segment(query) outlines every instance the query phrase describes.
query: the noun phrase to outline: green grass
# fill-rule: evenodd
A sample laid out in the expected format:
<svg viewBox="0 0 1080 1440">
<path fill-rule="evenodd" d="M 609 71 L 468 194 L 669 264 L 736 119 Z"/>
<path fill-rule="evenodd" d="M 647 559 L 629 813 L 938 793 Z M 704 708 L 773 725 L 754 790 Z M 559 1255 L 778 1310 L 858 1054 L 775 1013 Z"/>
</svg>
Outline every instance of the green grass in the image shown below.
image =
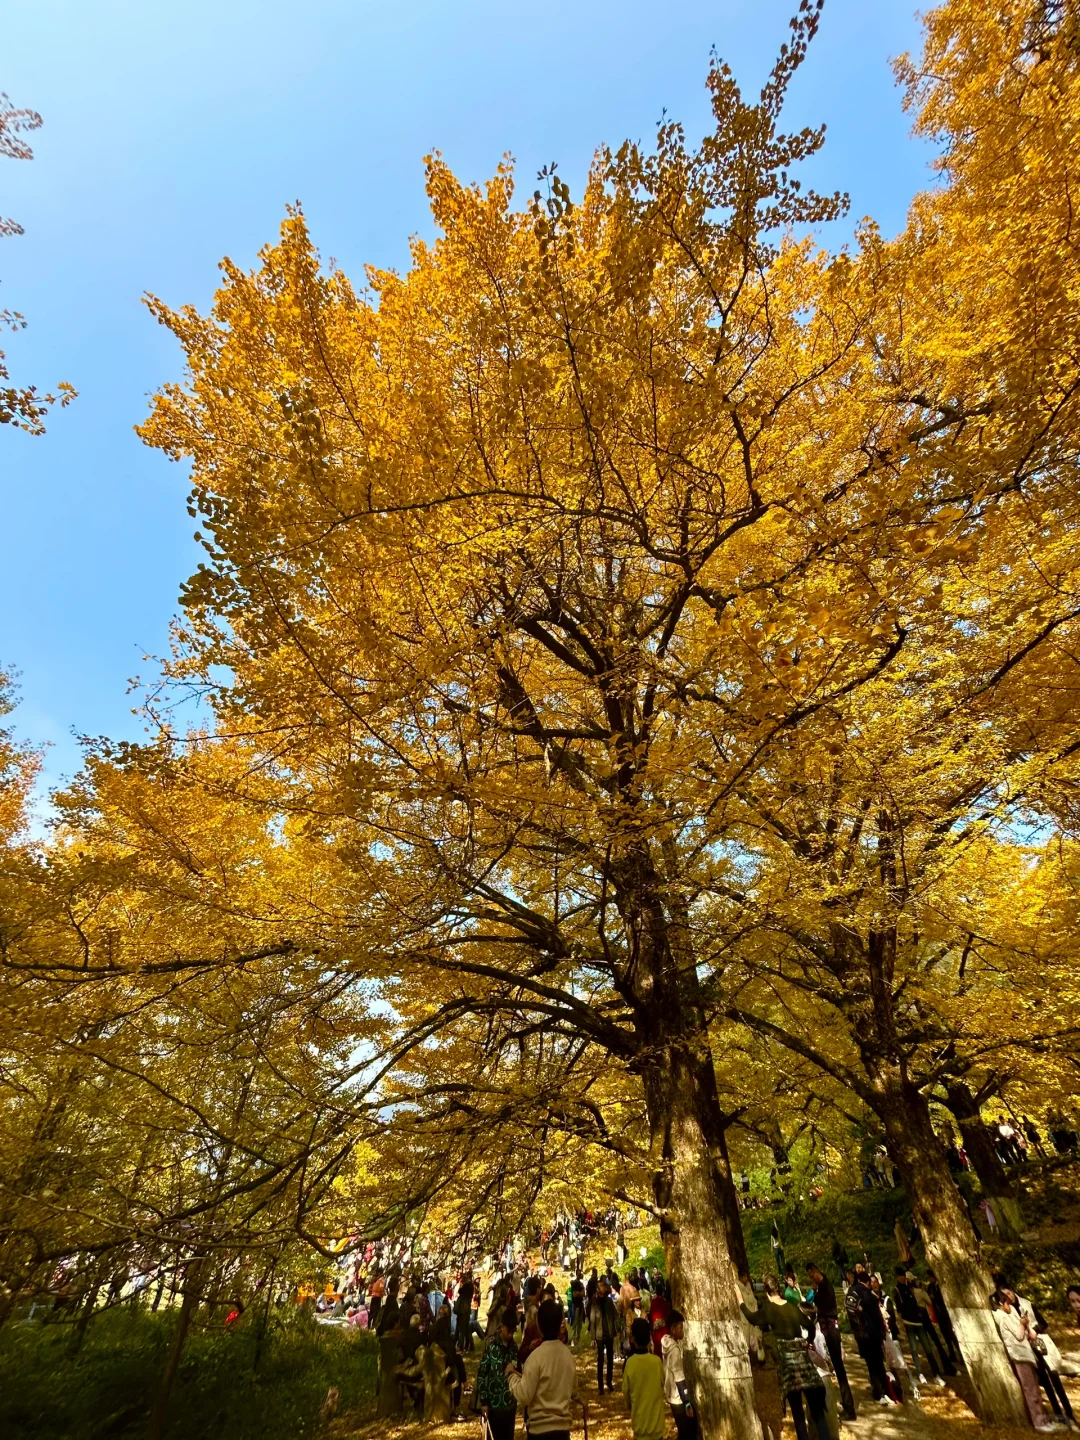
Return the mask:
<svg viewBox="0 0 1080 1440">
<path fill-rule="evenodd" d="M 890 1286 L 899 1259 L 893 1226 L 898 1219 L 906 1235 L 913 1219 L 904 1191 L 899 1187 L 890 1191 L 870 1190 L 827 1193 L 816 1201 L 802 1200 L 741 1213 L 752 1276 L 757 1277 L 778 1270 L 771 1243 L 772 1224 L 777 1224 L 786 1262 L 794 1266 L 801 1284 L 807 1285 L 806 1264 L 815 1260 L 835 1282 L 839 1277 L 833 1260 L 833 1242 L 838 1239 L 852 1265 L 866 1253 Z M 1074 1224 L 1075 1237 L 1045 1239 L 1046 1225 L 1068 1216 L 1080 1218 L 1080 1166 L 1063 1166 L 1045 1177 L 1022 1175 L 1032 1189 L 1023 1202 L 1024 1215 L 1034 1232 L 1022 1242 L 1008 1247 L 984 1236 L 984 1256 L 991 1272 L 1003 1271 L 1019 1289 L 1045 1310 L 1063 1311 L 1065 1286 L 1080 1281 L 1080 1224 Z M 667 1271 L 657 1227 L 648 1227 L 628 1234 L 629 1264 L 640 1264 L 639 1248 L 647 1248 L 646 1264 Z M 925 1276 L 926 1262 L 921 1240 L 912 1241 L 915 1269 Z M 971 1180 L 966 1180 L 973 1204 L 979 1193 Z"/>
<path fill-rule="evenodd" d="M 375 1390 L 378 1346 L 367 1333 L 349 1334 L 291 1314 L 272 1314 L 256 1367 L 257 1319 L 225 1332 L 221 1323 L 190 1331 L 170 1405 L 169 1440 L 203 1440 L 210 1435 L 227 1435 L 234 1440 L 283 1440 L 315 1433 L 318 1411 L 331 1384 L 340 1388 L 340 1412 L 369 1406 Z M 65 1324 L 10 1324 L 0 1331 L 0 1435 L 64 1437 L 68 1440 L 108 1440 L 142 1433 L 164 1364 L 176 1316 L 124 1309 L 101 1315 L 90 1326 L 80 1353 L 71 1354 L 71 1327 Z"/>
</svg>

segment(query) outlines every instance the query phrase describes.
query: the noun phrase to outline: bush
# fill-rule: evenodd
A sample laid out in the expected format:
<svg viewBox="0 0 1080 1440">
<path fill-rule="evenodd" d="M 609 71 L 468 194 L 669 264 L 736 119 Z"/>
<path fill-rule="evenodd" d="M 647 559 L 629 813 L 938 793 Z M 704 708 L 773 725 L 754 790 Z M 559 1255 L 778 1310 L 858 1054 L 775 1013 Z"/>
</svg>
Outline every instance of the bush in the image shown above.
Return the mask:
<svg viewBox="0 0 1080 1440">
<path fill-rule="evenodd" d="M 227 1434 L 234 1440 L 282 1440 L 314 1432 L 319 1409 L 330 1385 L 339 1387 L 341 1413 L 360 1406 L 374 1395 L 378 1348 L 373 1336 L 315 1324 L 308 1316 L 272 1314 L 259 1352 L 259 1317 L 253 1316 L 227 1331 L 217 1323 L 190 1331 L 170 1404 L 169 1440 L 204 1440 L 208 1435 Z M 176 1311 L 156 1314 L 128 1307 L 99 1316 L 90 1326 L 80 1353 L 71 1354 L 72 1327 L 65 1324 L 10 1324 L 0 1334 L 0 1434 L 91 1440 L 141 1434 L 159 1382 L 176 1319 Z"/>
</svg>

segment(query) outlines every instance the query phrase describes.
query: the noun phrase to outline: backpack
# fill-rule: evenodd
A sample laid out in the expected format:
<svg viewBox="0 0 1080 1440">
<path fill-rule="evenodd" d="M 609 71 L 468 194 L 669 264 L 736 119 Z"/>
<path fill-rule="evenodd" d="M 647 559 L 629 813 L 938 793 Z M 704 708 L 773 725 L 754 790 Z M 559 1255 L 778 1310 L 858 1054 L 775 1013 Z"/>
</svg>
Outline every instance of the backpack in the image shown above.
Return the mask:
<svg viewBox="0 0 1080 1440">
<path fill-rule="evenodd" d="M 861 1303 L 856 1290 L 855 1286 L 850 1286 L 845 1295 L 845 1307 L 847 1315 L 853 1333 L 858 1339 L 864 1335 L 864 1328 Z"/>
</svg>

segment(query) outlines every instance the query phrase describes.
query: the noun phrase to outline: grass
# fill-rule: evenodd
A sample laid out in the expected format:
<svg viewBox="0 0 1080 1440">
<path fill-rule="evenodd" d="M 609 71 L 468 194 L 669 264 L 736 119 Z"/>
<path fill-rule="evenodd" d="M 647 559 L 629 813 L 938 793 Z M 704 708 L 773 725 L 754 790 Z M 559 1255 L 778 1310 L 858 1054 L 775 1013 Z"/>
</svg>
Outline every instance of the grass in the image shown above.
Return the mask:
<svg viewBox="0 0 1080 1440">
<path fill-rule="evenodd" d="M 258 1357 L 258 1319 L 226 1331 L 220 1323 L 190 1332 L 170 1405 L 169 1440 L 202 1440 L 211 1435 L 229 1435 L 231 1440 L 283 1440 L 315 1433 L 319 1409 L 331 1384 L 339 1387 L 341 1412 L 368 1406 L 374 1394 L 378 1351 L 373 1337 L 317 1325 L 307 1316 L 272 1314 Z M 164 1364 L 176 1317 L 174 1311 L 156 1314 L 124 1307 L 97 1317 L 88 1329 L 84 1345 L 76 1356 L 71 1353 L 71 1327 L 64 1324 L 11 1324 L 0 1333 L 0 1434 L 24 1437 L 64 1436 L 68 1440 L 104 1440 L 142 1434 Z"/>
</svg>

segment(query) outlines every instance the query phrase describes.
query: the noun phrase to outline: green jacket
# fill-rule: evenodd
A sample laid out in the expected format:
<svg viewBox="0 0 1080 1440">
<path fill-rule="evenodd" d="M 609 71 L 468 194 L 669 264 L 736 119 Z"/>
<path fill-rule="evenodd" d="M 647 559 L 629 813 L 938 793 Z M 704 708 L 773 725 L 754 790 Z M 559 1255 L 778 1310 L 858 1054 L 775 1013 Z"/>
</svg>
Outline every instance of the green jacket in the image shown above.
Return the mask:
<svg viewBox="0 0 1080 1440">
<path fill-rule="evenodd" d="M 476 1398 L 479 1405 L 498 1411 L 516 1409 L 516 1402 L 510 1390 L 505 1373 L 507 1364 L 517 1363 L 518 1352 L 515 1344 L 506 1345 L 496 1334 L 488 1343 L 484 1351 L 477 1374 L 476 1385 Z"/>
</svg>

